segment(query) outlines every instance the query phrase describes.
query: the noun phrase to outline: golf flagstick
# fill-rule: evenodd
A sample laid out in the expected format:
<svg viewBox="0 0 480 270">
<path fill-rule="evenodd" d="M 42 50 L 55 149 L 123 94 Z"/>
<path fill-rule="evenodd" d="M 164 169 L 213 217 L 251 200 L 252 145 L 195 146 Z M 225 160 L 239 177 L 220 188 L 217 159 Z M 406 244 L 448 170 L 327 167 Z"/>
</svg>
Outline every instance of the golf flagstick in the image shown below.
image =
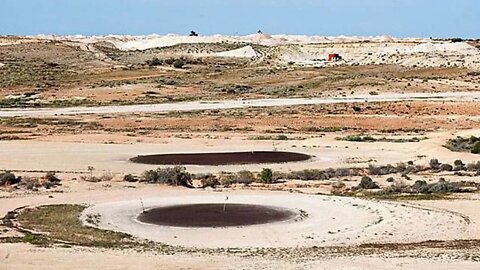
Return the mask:
<svg viewBox="0 0 480 270">
<path fill-rule="evenodd" d="M 229 198 L 228 195 L 225 195 L 225 199 L 224 204 L 223 211 L 226 212 L 226 204 Z"/>
<path fill-rule="evenodd" d="M 142 208 L 142 213 L 143 213 L 147 212 L 145 210 L 144 204 L 142 198 L 140 198 L 140 200 Z"/>
</svg>

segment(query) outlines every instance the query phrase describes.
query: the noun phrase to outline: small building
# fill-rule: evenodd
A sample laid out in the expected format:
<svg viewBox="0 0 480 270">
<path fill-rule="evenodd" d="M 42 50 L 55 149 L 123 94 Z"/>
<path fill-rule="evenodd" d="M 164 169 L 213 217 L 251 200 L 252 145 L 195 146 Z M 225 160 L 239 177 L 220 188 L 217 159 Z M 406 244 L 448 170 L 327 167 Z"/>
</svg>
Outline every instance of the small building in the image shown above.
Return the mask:
<svg viewBox="0 0 480 270">
<path fill-rule="evenodd" d="M 338 61 L 342 60 L 342 57 L 338 54 L 329 54 L 328 57 L 328 61 Z"/>
</svg>

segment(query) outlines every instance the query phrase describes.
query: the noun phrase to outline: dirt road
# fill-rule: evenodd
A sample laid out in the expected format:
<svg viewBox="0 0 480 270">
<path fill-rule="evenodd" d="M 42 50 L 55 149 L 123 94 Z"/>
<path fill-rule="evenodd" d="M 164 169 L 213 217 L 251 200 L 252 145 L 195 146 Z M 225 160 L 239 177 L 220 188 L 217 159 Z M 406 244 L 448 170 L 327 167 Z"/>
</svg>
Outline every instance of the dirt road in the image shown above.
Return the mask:
<svg viewBox="0 0 480 270">
<path fill-rule="evenodd" d="M 164 113 L 176 111 L 192 111 L 218 109 L 233 109 L 255 107 L 269 107 L 284 106 L 307 105 L 325 104 L 348 103 L 379 102 L 410 101 L 416 100 L 431 101 L 473 101 L 480 100 L 480 92 L 447 92 L 445 93 L 406 93 L 402 94 L 394 93 L 389 93 L 377 95 L 362 95 L 347 97 L 315 98 L 290 98 L 268 99 L 236 100 L 212 101 L 199 101 L 175 103 L 170 103 L 139 105 L 110 106 L 88 107 L 49 108 L 35 109 L 4 109 L 0 110 L 0 117 L 18 117 L 22 116 L 29 117 L 40 117 L 45 116 L 93 114 L 139 113 Z"/>
</svg>

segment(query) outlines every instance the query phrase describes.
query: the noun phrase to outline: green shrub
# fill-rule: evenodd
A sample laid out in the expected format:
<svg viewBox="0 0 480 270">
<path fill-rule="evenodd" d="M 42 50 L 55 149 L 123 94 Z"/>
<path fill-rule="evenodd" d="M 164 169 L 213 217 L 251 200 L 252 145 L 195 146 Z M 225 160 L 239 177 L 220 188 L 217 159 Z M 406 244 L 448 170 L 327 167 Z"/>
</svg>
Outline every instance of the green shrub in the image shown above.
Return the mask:
<svg viewBox="0 0 480 270">
<path fill-rule="evenodd" d="M 179 69 L 183 68 L 184 64 L 185 65 L 184 61 L 180 60 L 175 60 L 173 63 L 173 67 Z"/>
<path fill-rule="evenodd" d="M 370 178 L 371 177 L 365 176 L 361 178 L 360 184 L 355 188 L 358 189 L 377 189 L 381 188 Z"/>
<path fill-rule="evenodd" d="M 157 181 L 158 175 L 156 170 L 146 170 L 148 171 L 144 171 L 141 177 L 142 181 L 150 183 L 155 183 Z"/>
<path fill-rule="evenodd" d="M 294 171 L 286 173 L 284 172 L 274 172 L 273 176 L 273 180 L 285 179 L 292 180 L 292 179 L 297 180 L 302 180 L 306 181 L 313 180 L 328 180 L 335 177 L 356 176 L 360 176 L 362 172 L 362 168 L 342 168 L 334 169 L 330 168 L 325 170 L 313 169 L 307 169 L 299 171 Z"/>
<path fill-rule="evenodd" d="M 261 172 L 260 174 L 260 178 L 262 182 L 268 184 L 273 183 L 273 174 L 272 170 L 268 168 L 264 168 Z"/>
<path fill-rule="evenodd" d="M 360 142 L 362 141 L 362 137 L 357 135 L 350 135 L 346 137 L 342 140 L 348 141 L 355 142 Z"/>
<path fill-rule="evenodd" d="M 449 139 L 445 145 L 444 146 L 452 151 L 457 152 L 465 152 L 480 153 L 479 138 L 475 137 L 476 136 L 472 136 L 470 137 L 458 137 L 453 139 Z M 477 147 L 474 146 L 477 145 Z"/>
<path fill-rule="evenodd" d="M 422 180 L 417 180 L 413 186 L 412 187 L 413 192 L 420 193 L 427 193 L 429 187 L 426 181 Z"/>
<path fill-rule="evenodd" d="M 354 135 L 350 135 L 343 138 L 339 138 L 338 140 L 341 140 L 353 142 L 374 142 L 377 140 L 371 136 L 367 135 L 366 136 Z"/>
<path fill-rule="evenodd" d="M 475 154 L 480 154 L 480 141 L 477 141 L 473 144 L 471 152 Z"/>
<path fill-rule="evenodd" d="M 429 188 L 427 192 L 430 194 L 433 193 L 454 193 L 462 191 L 458 185 L 459 184 L 444 181 L 440 181 L 437 183 L 429 185 Z"/>
<path fill-rule="evenodd" d="M 437 183 L 429 184 L 425 181 L 420 180 L 415 182 L 415 183 L 412 187 L 412 192 L 417 193 L 425 194 L 440 193 L 451 193 L 460 192 L 461 189 L 458 184 L 459 183 L 455 183 L 447 182 L 443 180 L 438 181 Z"/>
<path fill-rule="evenodd" d="M 46 245 L 48 244 L 48 240 L 43 237 L 42 236 L 29 233 L 26 233 L 22 239 L 23 242 L 35 245 Z"/>
</svg>

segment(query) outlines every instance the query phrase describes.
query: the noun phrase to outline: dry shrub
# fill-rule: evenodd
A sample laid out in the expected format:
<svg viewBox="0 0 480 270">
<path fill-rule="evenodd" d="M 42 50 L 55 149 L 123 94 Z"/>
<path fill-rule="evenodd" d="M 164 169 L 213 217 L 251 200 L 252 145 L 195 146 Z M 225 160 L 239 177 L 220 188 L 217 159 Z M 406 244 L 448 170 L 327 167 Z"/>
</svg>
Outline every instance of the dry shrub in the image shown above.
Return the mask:
<svg viewBox="0 0 480 270">
<path fill-rule="evenodd" d="M 138 178 L 134 176 L 131 174 L 126 174 L 128 175 L 124 175 L 123 180 L 123 181 L 130 182 L 138 182 Z"/>
<path fill-rule="evenodd" d="M 201 182 L 202 188 L 206 188 L 209 187 L 214 188 L 219 185 L 220 185 L 220 181 L 215 177 L 210 178 L 202 179 Z"/>
<path fill-rule="evenodd" d="M 80 176 L 80 178 L 82 181 L 90 182 L 94 183 L 101 182 L 101 179 L 95 176 L 91 176 L 91 175 L 89 176 L 84 175 Z"/>
<path fill-rule="evenodd" d="M 369 177 L 367 176 L 363 176 L 359 184 L 355 189 L 359 190 L 368 189 L 378 189 L 380 188 L 377 183 L 376 183 Z"/>
<path fill-rule="evenodd" d="M 39 178 L 29 177 L 25 177 L 21 179 L 20 185 L 25 187 L 26 189 L 33 190 L 42 187 L 49 189 L 60 185 L 61 179 L 57 178 L 54 172 L 49 172 L 44 176 Z"/>
<path fill-rule="evenodd" d="M 14 174 L 8 171 L 1 173 L 0 174 L 0 186 L 7 186 L 19 183 L 21 179 L 22 178 L 17 178 Z"/>
<path fill-rule="evenodd" d="M 149 183 L 165 184 L 169 185 L 178 186 L 183 186 L 190 187 L 192 186 L 191 179 L 192 179 L 191 175 L 187 172 L 185 167 L 181 166 L 174 166 L 176 167 L 163 168 L 159 168 L 155 170 L 151 170 L 145 171 L 142 175 L 142 181 Z"/>
<path fill-rule="evenodd" d="M 255 175 L 251 172 L 247 170 L 243 170 L 238 172 L 237 172 L 235 176 L 235 182 L 238 183 L 248 185 L 254 182 L 255 180 Z"/>
</svg>

